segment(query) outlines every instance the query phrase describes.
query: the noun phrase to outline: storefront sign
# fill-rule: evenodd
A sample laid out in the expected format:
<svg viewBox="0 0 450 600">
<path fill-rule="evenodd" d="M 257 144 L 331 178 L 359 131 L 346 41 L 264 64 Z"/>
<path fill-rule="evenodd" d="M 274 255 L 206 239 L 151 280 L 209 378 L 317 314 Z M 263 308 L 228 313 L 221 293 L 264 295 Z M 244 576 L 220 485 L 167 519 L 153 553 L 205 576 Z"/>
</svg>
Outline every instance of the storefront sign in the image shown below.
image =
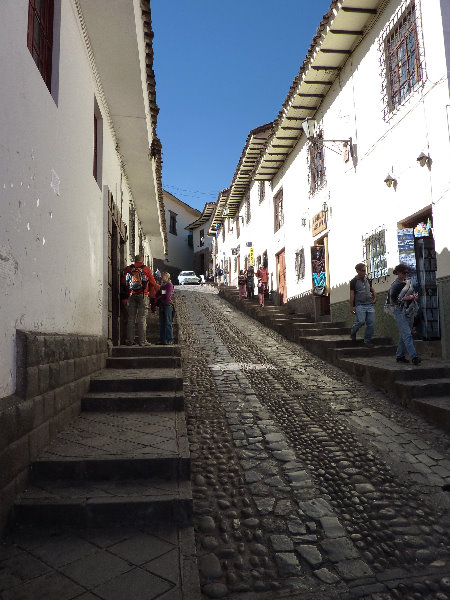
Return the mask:
<svg viewBox="0 0 450 600">
<path fill-rule="evenodd" d="M 414 242 L 414 232 L 413 228 L 405 228 L 397 230 L 398 245 L 399 255 L 399 259 L 401 263 L 408 265 L 410 271 L 416 271 L 416 260 Z"/>
<path fill-rule="evenodd" d="M 321 211 L 312 217 L 312 236 L 316 236 L 327 228 L 327 214 L 323 211 Z"/>
<path fill-rule="evenodd" d="M 252 247 L 250 248 L 249 257 L 249 261 L 250 265 L 254 266 L 255 265 L 254 258 L 254 248 Z"/>
</svg>

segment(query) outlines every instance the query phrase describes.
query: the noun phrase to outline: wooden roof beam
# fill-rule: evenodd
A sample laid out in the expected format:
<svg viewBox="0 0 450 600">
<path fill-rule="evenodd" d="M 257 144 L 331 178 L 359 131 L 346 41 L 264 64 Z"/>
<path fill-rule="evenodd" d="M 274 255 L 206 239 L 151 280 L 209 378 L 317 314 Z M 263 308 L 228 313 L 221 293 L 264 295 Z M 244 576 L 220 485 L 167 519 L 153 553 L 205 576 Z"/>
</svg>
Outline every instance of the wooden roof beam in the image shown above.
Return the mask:
<svg viewBox="0 0 450 600">
<path fill-rule="evenodd" d="M 335 49 L 320 49 L 320 53 L 321 52 L 325 54 L 334 54 L 332 53 L 339 54 L 349 55 L 353 52 L 351 50 Z"/>
<path fill-rule="evenodd" d="M 304 80 L 302 83 L 309 85 L 322 85 L 331 86 L 333 83 L 334 82 L 318 80 L 316 81 L 308 80 Z"/>
<path fill-rule="evenodd" d="M 338 35 L 343 35 L 362 36 L 365 32 L 361 30 L 347 30 L 333 29 L 329 29 L 330 33 Z"/>
<path fill-rule="evenodd" d="M 377 13 L 377 9 L 375 8 L 371 9 L 371 8 L 348 7 L 342 7 L 341 10 L 345 12 L 360 13 L 376 15 Z"/>
<path fill-rule="evenodd" d="M 295 94 L 299 97 L 306 98 L 324 98 L 325 96 L 325 94 L 320 94 L 322 93 L 317 94 L 313 93 L 299 93 Z"/>
</svg>

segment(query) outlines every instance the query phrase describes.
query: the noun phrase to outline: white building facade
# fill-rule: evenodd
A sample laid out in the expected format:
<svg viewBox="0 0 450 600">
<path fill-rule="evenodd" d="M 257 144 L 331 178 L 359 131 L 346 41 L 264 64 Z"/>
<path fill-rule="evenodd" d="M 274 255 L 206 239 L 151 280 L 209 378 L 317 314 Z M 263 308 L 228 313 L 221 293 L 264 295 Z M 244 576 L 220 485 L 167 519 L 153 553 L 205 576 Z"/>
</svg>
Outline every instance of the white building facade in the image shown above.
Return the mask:
<svg viewBox="0 0 450 600">
<path fill-rule="evenodd" d="M 333 2 L 282 107 L 257 161 L 248 142 L 237 169 L 226 201 L 218 207 L 212 223 L 219 228 L 216 256 L 231 264 L 230 283 L 235 283 L 238 266 L 251 259 L 247 243 L 251 242 L 254 261 L 267 260 L 274 297 L 318 318 L 352 321 L 349 309 L 349 280 L 355 275 L 354 264 L 365 261 L 379 298 L 377 309 L 377 333 L 390 334 L 391 325 L 383 315 L 382 302 L 393 279 L 392 268 L 401 261 L 409 263 L 421 300 L 421 337 L 440 344 L 443 356 L 450 356 L 450 266 L 448 221 L 449 217 L 449 72 L 450 17 L 447 3 L 436 0 L 393 0 L 389 2 L 344 0 Z M 302 125 L 307 119 L 316 126 L 313 136 L 307 138 Z M 248 166 L 255 166 L 241 187 Z M 247 205 L 252 218 L 247 219 Z"/>
<path fill-rule="evenodd" d="M 0 235 L 0 280 L 2 288 L 0 354 L 0 384 L 1 460 L 14 448 L 15 461 L 5 461 L 0 516 L 0 528 L 10 503 L 25 481 L 29 462 L 80 409 L 80 397 L 86 390 L 91 373 L 103 367 L 110 346 L 120 343 L 123 320 L 120 298 L 120 273 L 139 251 L 151 266 L 154 253 L 164 254 L 167 245 L 161 187 L 161 148 L 156 133 L 156 110 L 150 4 L 137 0 L 115 3 L 113 11 L 108 0 L 5 0 L 0 3 L 2 107 L 1 115 L 0 169 L 2 173 Z"/>
<path fill-rule="evenodd" d="M 213 240 L 208 234 L 211 224 L 212 219 L 216 206 L 216 202 L 207 202 L 204 207 L 202 212 L 198 219 L 197 219 L 186 227 L 187 231 L 192 233 L 194 260 L 193 267 L 196 274 L 200 276 L 209 277 L 213 276 L 213 271 L 212 250 Z"/>
<path fill-rule="evenodd" d="M 200 216 L 200 211 L 188 205 L 166 190 L 163 191 L 165 218 L 167 229 L 167 252 L 165 256 L 155 256 L 154 265 L 158 267 L 161 272 L 166 271 L 170 273 L 172 281 L 176 283 L 178 273 L 183 270 L 193 270 L 194 264 L 194 254 L 192 233 L 186 229 L 189 224 Z"/>
</svg>

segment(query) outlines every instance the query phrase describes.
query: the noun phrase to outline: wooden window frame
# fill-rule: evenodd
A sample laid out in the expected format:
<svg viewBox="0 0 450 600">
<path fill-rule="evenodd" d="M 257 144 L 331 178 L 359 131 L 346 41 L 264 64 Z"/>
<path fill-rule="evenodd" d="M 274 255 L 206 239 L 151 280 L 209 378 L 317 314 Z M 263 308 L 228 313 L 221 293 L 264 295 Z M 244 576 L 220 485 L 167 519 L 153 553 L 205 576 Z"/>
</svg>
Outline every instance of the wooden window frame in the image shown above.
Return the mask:
<svg viewBox="0 0 450 600">
<path fill-rule="evenodd" d="M 53 28 L 54 6 L 54 0 L 29 0 L 28 16 L 27 45 L 35 63 L 47 87 L 51 92 L 52 61 L 53 45 Z"/>
<path fill-rule="evenodd" d="M 203 247 L 205 244 L 204 237 L 205 239 L 205 233 L 204 229 L 203 229 L 199 231 L 200 240 L 199 243 L 200 247 Z"/>
<path fill-rule="evenodd" d="M 259 202 L 260 204 L 264 201 L 265 197 L 265 181 L 263 180 L 259 180 L 258 183 L 258 190 Z"/>
<path fill-rule="evenodd" d="M 403 104 L 422 80 L 422 69 L 420 57 L 420 50 L 415 1 L 413 1 L 406 8 L 385 39 L 385 55 L 389 110 L 393 111 Z"/>
<path fill-rule="evenodd" d="M 169 210 L 169 233 L 174 234 L 172 235 L 177 235 L 177 214 L 172 211 Z"/>
<path fill-rule="evenodd" d="M 277 232 L 284 224 L 283 198 L 283 189 L 281 189 L 274 195 L 274 231 Z"/>
<path fill-rule="evenodd" d="M 326 180 L 325 174 L 326 174 L 324 151 L 323 135 L 322 131 L 310 141 L 308 153 L 309 161 L 309 169 L 310 193 L 313 194 L 316 192 L 325 184 Z"/>
</svg>

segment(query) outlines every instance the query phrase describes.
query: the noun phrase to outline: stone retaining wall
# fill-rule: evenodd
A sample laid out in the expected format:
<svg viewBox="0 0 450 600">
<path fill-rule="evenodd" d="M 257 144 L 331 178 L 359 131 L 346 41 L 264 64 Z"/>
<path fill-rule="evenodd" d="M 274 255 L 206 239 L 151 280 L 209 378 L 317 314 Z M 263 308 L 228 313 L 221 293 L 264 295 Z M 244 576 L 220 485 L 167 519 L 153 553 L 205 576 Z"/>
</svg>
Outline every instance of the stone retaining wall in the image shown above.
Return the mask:
<svg viewBox="0 0 450 600">
<path fill-rule="evenodd" d="M 91 375 L 105 367 L 107 351 L 107 339 L 98 336 L 60 335 L 21 331 L 17 331 L 17 371 L 16 394 L 0 400 L 0 533 L 6 524 L 11 507 L 16 497 L 25 488 L 30 463 L 38 456 L 60 430 L 66 427 L 79 414 L 81 397 L 88 389 Z"/>
</svg>

